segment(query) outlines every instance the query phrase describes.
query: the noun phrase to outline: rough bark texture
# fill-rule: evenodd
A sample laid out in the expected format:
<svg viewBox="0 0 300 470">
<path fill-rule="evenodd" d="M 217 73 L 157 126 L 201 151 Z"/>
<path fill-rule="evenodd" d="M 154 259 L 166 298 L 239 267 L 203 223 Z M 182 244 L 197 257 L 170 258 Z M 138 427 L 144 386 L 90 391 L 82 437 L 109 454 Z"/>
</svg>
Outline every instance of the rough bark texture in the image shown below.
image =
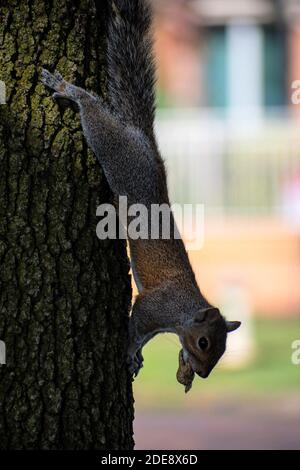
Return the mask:
<svg viewBox="0 0 300 470">
<path fill-rule="evenodd" d="M 132 433 L 133 403 L 130 377 L 125 366 L 128 312 L 131 294 L 125 245 L 118 241 L 99 241 L 96 236 L 96 208 L 99 203 L 109 201 L 111 196 L 98 164 L 84 142 L 77 115 L 69 109 L 62 112 L 39 80 L 41 66 L 52 70 L 57 69 L 69 80 L 99 93 L 105 88 L 104 21 L 106 3 L 95 0 L 7 0 L 0 0 L 0 77 L 7 85 L 7 104 L 0 107 L 0 339 L 5 341 L 7 350 L 7 365 L 0 365 L 0 449 L 130 449 L 133 445 Z"/>
</svg>

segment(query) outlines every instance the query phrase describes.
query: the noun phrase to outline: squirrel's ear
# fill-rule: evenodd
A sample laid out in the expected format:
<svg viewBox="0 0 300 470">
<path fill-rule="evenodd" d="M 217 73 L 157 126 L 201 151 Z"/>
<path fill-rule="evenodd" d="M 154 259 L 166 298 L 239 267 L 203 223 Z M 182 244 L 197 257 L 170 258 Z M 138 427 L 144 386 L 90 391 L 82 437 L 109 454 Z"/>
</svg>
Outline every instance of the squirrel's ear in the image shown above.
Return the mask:
<svg viewBox="0 0 300 470">
<path fill-rule="evenodd" d="M 239 328 L 241 324 L 241 322 L 239 321 L 226 321 L 227 332 L 231 332 Z"/>
<path fill-rule="evenodd" d="M 206 314 L 206 309 L 201 309 L 200 311 L 199 309 L 193 317 L 193 322 L 196 323 L 200 323 L 204 321 Z"/>
<path fill-rule="evenodd" d="M 213 321 L 216 317 L 217 318 L 220 314 L 217 308 L 211 307 L 207 307 L 209 308 L 204 308 L 198 311 L 194 318 L 194 322 L 199 323 L 203 322 L 203 321 L 208 319 Z"/>
</svg>

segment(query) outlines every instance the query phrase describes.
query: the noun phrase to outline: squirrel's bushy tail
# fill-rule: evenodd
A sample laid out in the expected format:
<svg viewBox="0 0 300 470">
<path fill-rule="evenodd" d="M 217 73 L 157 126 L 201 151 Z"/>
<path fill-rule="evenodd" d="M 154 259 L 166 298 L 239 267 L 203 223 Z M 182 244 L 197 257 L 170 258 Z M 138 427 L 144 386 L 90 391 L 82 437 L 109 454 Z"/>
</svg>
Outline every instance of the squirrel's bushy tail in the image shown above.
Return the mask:
<svg viewBox="0 0 300 470">
<path fill-rule="evenodd" d="M 143 130 L 148 134 L 152 135 L 155 105 L 154 83 L 155 79 L 155 70 L 152 52 L 152 41 L 151 34 L 152 12 L 147 0 L 110 0 L 111 9 L 108 30 L 108 91 L 112 108 L 119 115 L 122 120 Z"/>
</svg>

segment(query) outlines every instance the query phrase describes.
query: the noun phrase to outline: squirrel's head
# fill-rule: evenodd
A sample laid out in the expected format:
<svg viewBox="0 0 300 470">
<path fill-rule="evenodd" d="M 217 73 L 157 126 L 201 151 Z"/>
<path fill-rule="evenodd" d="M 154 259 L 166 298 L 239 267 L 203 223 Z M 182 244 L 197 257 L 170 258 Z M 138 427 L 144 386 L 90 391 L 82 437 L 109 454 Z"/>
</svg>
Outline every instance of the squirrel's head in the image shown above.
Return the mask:
<svg viewBox="0 0 300 470">
<path fill-rule="evenodd" d="M 180 340 L 182 344 L 184 353 L 184 358 L 185 362 L 189 362 L 192 368 L 200 377 L 205 378 L 208 376 L 225 351 L 226 347 L 226 339 L 228 333 L 237 329 L 241 323 L 237 321 L 226 321 L 217 308 L 210 307 L 201 310 L 185 325 L 180 334 Z"/>
</svg>

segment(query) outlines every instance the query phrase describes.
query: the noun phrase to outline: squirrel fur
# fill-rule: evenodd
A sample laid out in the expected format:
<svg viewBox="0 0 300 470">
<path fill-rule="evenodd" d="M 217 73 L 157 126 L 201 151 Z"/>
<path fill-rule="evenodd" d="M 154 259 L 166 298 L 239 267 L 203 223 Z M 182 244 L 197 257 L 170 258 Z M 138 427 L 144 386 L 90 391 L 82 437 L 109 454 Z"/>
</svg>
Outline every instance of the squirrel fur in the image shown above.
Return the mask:
<svg viewBox="0 0 300 470">
<path fill-rule="evenodd" d="M 168 196 L 166 172 L 156 141 L 153 128 L 155 112 L 155 72 L 151 34 L 152 16 L 150 6 L 146 0 L 112 0 L 108 19 L 107 32 L 108 102 L 64 80 L 58 72 L 53 75 L 46 70 L 42 72 L 42 82 L 55 91 L 54 98 L 64 98 L 76 103 L 79 109 L 83 132 L 88 143 L 99 160 L 114 196 L 127 196 L 129 204 L 144 204 L 150 212 L 152 204 L 170 204 Z M 239 327 L 240 322 L 227 322 L 218 309 L 210 304 L 202 294 L 198 286 L 182 239 L 171 235 L 169 239 L 129 239 L 131 262 L 139 293 L 133 305 L 129 325 L 129 337 L 128 360 L 130 372 L 136 375 L 143 363 L 142 348 L 155 335 L 162 332 L 171 332 L 178 334 L 183 350 L 183 356 L 194 372 L 206 378 L 225 351 L 227 333 Z M 175 228 L 174 218 L 171 213 L 171 227 Z"/>
</svg>

